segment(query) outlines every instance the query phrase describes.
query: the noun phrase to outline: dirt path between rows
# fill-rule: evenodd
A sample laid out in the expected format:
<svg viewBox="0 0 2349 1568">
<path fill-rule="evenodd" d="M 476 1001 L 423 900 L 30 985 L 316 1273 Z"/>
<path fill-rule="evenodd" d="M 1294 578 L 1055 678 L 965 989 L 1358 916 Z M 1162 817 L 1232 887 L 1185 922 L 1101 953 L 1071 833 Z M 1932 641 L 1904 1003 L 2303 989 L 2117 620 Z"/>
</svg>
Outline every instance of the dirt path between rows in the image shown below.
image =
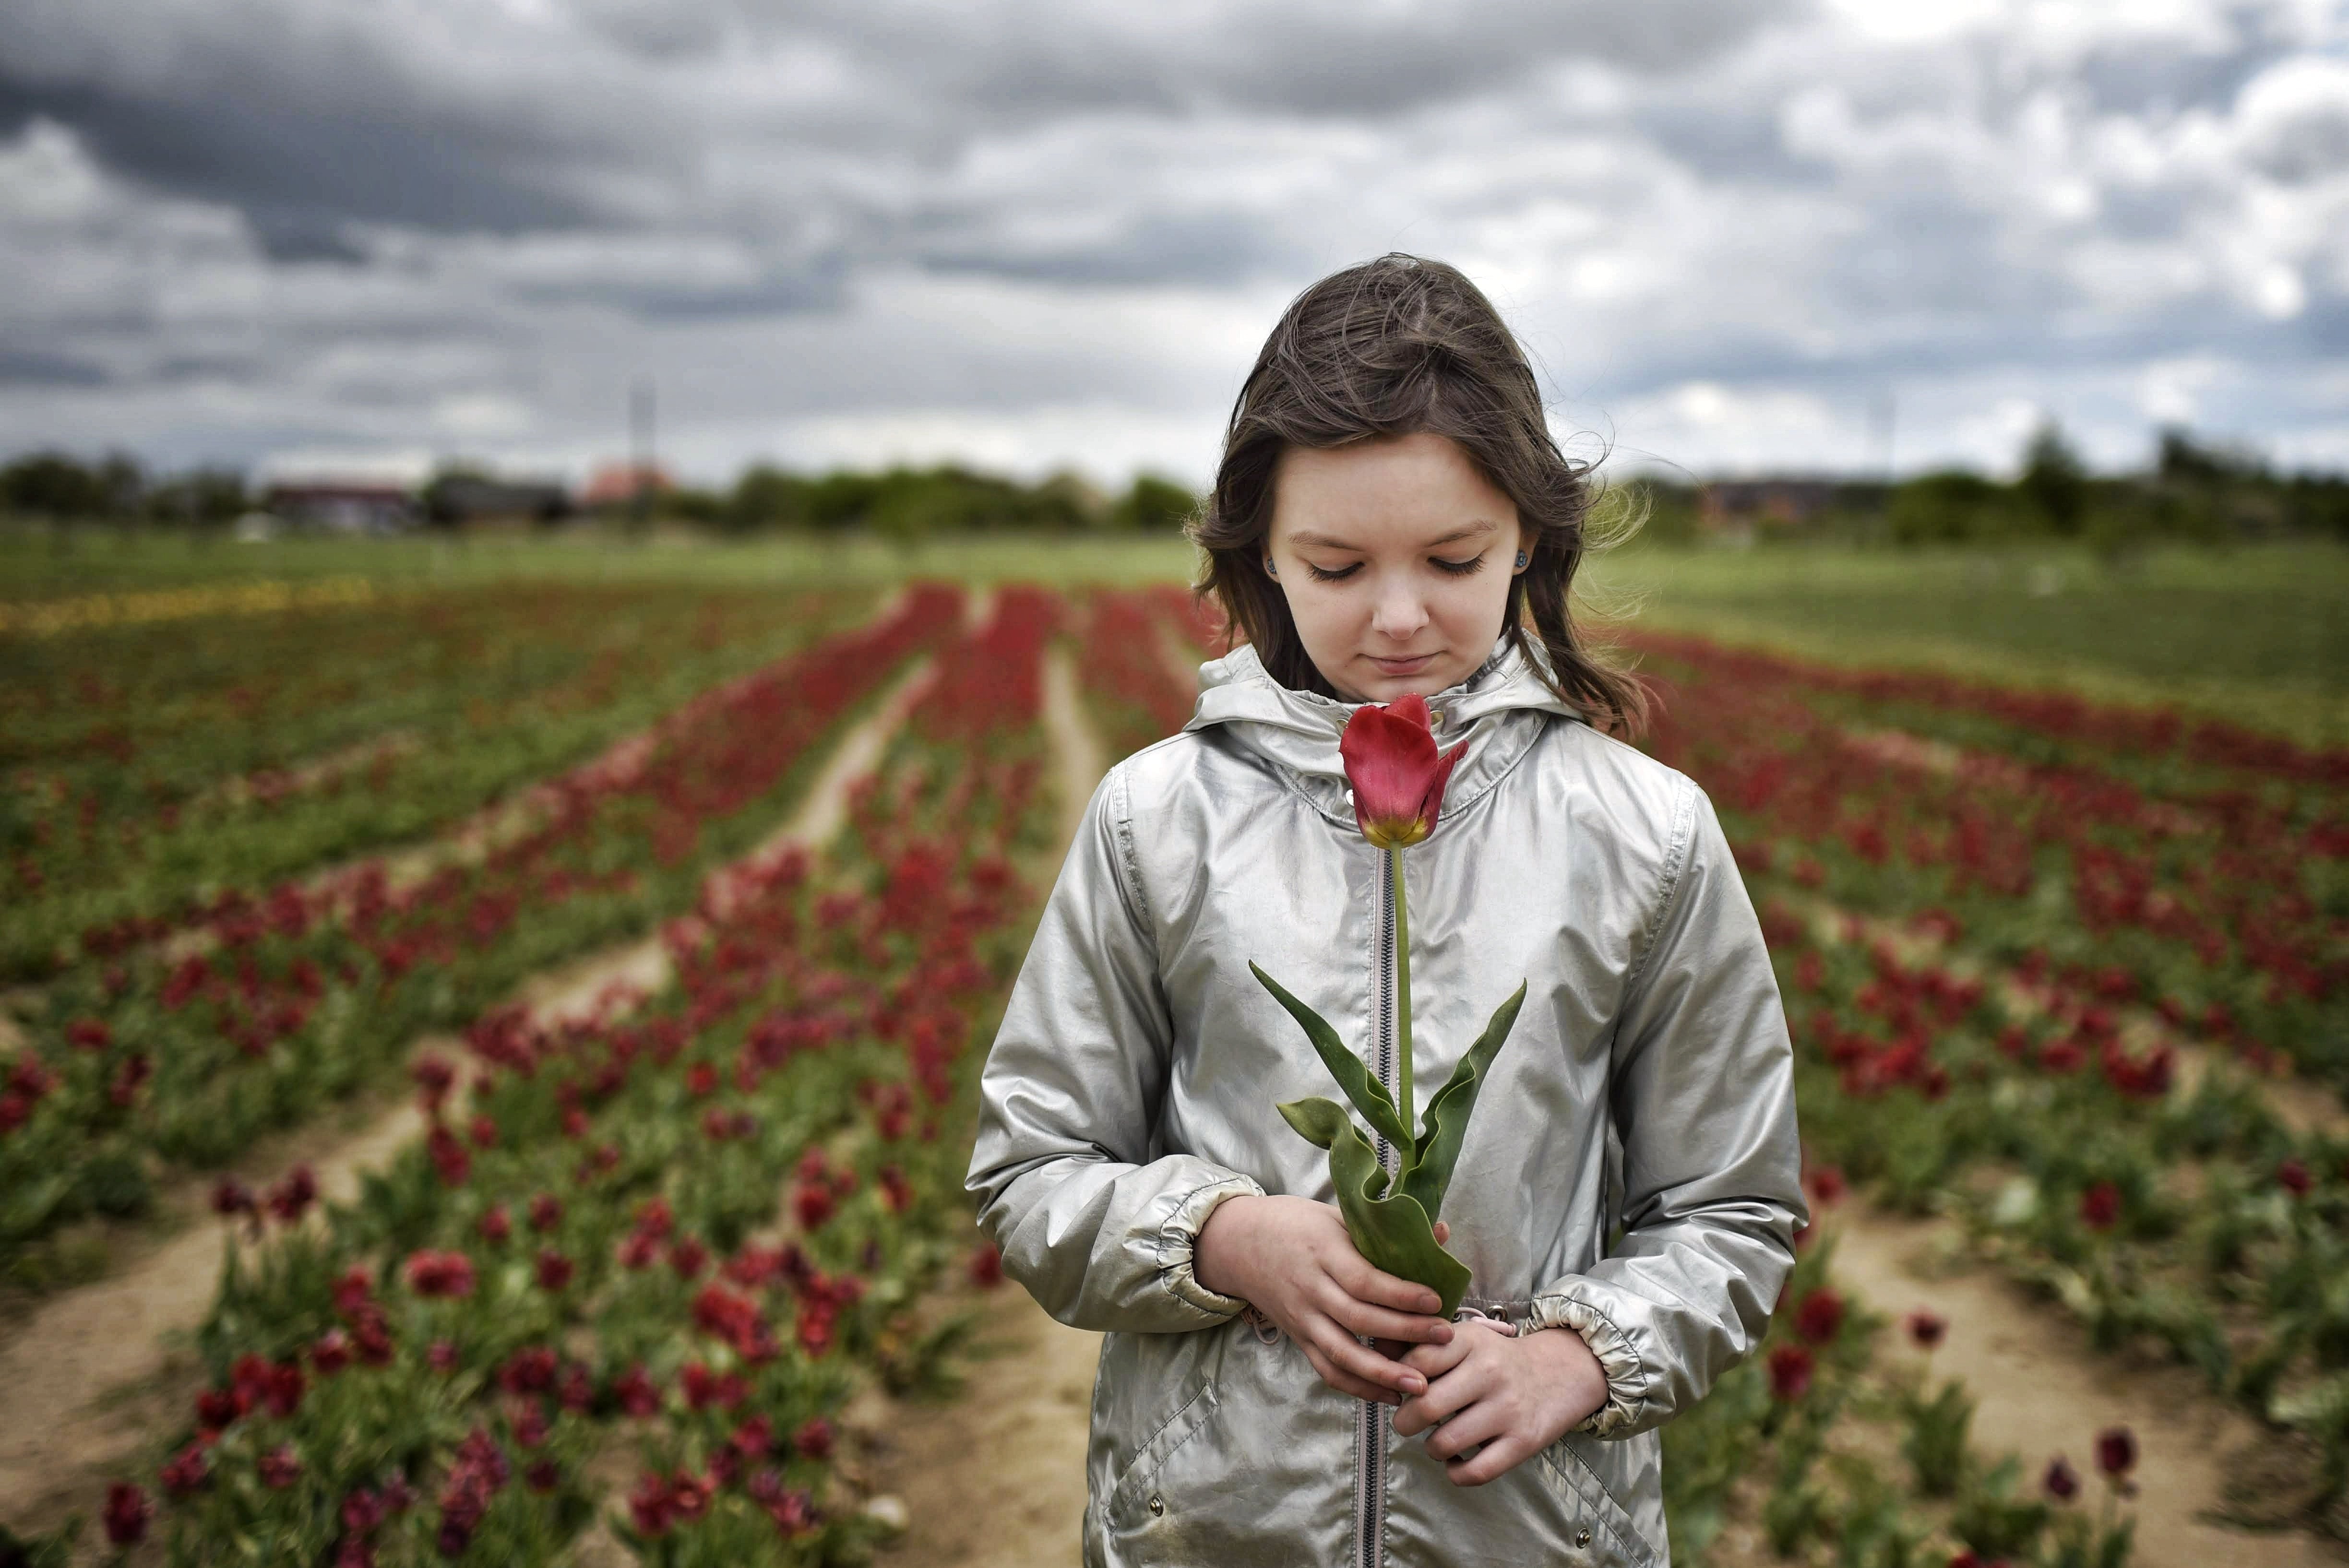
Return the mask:
<svg viewBox="0 0 2349 1568">
<path fill-rule="evenodd" d="M 1076 1568 L 1086 1492 L 1085 1468 L 1090 1396 L 1102 1336 L 1051 1321 L 1021 1288 L 1009 1283 L 985 1294 L 966 1292 L 945 1305 L 978 1310 L 978 1357 L 968 1367 L 963 1392 L 949 1404 L 927 1405 L 872 1399 L 858 1422 L 872 1486 L 904 1504 L 909 1527 L 883 1554 L 883 1563 L 914 1568 Z M 1074 665 L 1065 649 L 1055 645 L 1046 655 L 1041 695 L 1064 844 L 1072 840 L 1108 761 L 1097 732 L 1083 712 Z"/>
<path fill-rule="evenodd" d="M 1987 1456 L 2019 1453 L 2032 1485 L 2054 1455 L 2064 1453 L 2081 1474 L 2094 1476 L 2095 1435 L 2112 1426 L 2128 1426 L 2138 1441 L 2136 1568 L 2339 1568 L 2349 1555 L 2303 1532 L 2255 1533 L 2212 1525 L 2200 1517 L 2220 1502 L 2224 1455 L 2261 1440 L 2261 1429 L 2249 1416 L 2212 1397 L 2199 1371 L 2097 1353 L 2075 1323 L 1985 1267 L 1956 1269 L 1946 1222 L 1900 1218 L 1845 1202 L 1820 1216 L 1823 1234 L 1834 1238 L 1833 1273 L 1841 1287 L 1874 1310 L 1897 1318 L 1921 1306 L 1947 1320 L 1947 1336 L 1930 1360 L 1935 1378 L 1958 1377 L 1979 1401 L 1972 1427 L 1974 1447 Z"/>
<path fill-rule="evenodd" d="M 0 1357 L 0 1520 L 21 1531 L 50 1528 L 74 1509 L 92 1507 L 106 1478 L 139 1458 L 145 1444 L 182 1419 L 199 1374 L 184 1337 L 200 1325 L 217 1294 L 224 1256 L 221 1231 L 202 1222 L 129 1261 L 109 1277 L 50 1299 L 9 1329 Z M 785 824 L 752 852 L 753 859 L 823 845 L 845 824 L 850 787 L 876 765 L 890 738 L 927 685 L 934 666 L 926 659 L 904 674 L 839 741 Z M 575 1016 L 616 986 L 645 995 L 662 989 L 671 977 L 667 954 L 657 934 L 557 967 L 519 986 L 516 998 L 547 1019 Z M 346 1201 L 357 1192 L 363 1173 L 380 1169 L 425 1129 L 417 1105 L 405 1101 L 357 1130 L 314 1129 L 288 1139 L 286 1164 L 311 1163 L 325 1197 Z M 417 1047 L 460 1055 L 454 1042 L 427 1040 Z M 183 1208 L 194 1203 L 183 1191 L 171 1201 Z"/>
</svg>

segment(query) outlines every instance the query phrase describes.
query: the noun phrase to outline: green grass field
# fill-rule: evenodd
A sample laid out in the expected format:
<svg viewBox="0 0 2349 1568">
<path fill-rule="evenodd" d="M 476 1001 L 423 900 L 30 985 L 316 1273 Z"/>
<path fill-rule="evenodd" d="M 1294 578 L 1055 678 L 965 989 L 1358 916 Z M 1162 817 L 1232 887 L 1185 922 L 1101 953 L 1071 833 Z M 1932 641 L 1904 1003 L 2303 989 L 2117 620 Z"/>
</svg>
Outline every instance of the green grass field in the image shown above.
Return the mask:
<svg viewBox="0 0 2349 1568">
<path fill-rule="evenodd" d="M 1739 552 L 1630 548 L 1594 557 L 1584 582 L 1596 608 L 1650 624 L 1847 663 L 1933 666 L 2019 686 L 2066 687 L 2106 701 L 2179 704 L 2320 743 L 2349 744 L 2349 550 L 2324 544 L 2277 544 L 2222 551 L 2165 549 L 2116 567 L 2081 550 L 1904 552 L 1784 547 Z M 94 531 L 67 543 L 46 536 L 0 532 L 0 601 L 25 602 L 207 583 L 361 576 L 384 588 L 533 579 L 656 578 L 781 587 L 881 584 L 916 575 L 965 581 L 1129 583 L 1184 577 L 1193 554 L 1179 540 L 961 537 L 906 550 L 868 539 L 714 542 L 678 534 L 634 544 L 598 537 L 282 541 L 261 544 L 192 543 L 182 538 Z"/>
</svg>

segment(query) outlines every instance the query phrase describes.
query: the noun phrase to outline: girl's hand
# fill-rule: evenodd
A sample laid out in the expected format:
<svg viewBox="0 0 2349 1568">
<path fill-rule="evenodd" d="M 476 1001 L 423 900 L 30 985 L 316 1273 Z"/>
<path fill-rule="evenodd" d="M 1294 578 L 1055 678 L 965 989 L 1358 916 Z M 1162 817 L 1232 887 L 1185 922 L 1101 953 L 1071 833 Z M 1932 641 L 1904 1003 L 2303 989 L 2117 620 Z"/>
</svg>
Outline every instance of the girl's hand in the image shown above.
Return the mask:
<svg viewBox="0 0 2349 1568">
<path fill-rule="evenodd" d="M 1403 1365 L 1428 1376 L 1429 1390 L 1402 1405 L 1392 1419 L 1396 1432 L 1406 1437 L 1433 1428 L 1424 1446 L 1431 1455 L 1445 1461 L 1449 1479 L 1458 1486 L 1482 1486 L 1547 1447 L 1602 1406 L 1608 1394 L 1604 1371 L 1582 1337 L 1568 1328 L 1545 1329 L 1512 1337 L 1464 1323 L 1449 1345 L 1419 1345 L 1404 1357 Z"/>
<path fill-rule="evenodd" d="M 1444 1346 L 1457 1337 L 1451 1324 L 1436 1315 L 1441 1300 L 1433 1289 L 1379 1271 L 1360 1256 L 1335 1207 L 1299 1197 L 1246 1195 L 1217 1204 L 1195 1243 L 1195 1274 L 1206 1289 L 1247 1301 L 1296 1341 L 1325 1383 L 1351 1397 L 1395 1404 L 1429 1389 L 1428 1374 L 1361 1343 L 1360 1336 L 1425 1347 Z"/>
</svg>

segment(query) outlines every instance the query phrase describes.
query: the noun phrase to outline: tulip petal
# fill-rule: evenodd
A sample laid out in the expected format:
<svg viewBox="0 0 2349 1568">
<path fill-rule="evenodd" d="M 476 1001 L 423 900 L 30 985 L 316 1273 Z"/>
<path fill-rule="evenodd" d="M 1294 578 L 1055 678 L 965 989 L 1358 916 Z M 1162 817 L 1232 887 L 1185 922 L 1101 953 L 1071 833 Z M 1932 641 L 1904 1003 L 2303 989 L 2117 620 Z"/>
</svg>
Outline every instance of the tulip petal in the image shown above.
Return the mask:
<svg viewBox="0 0 2349 1568">
<path fill-rule="evenodd" d="M 1423 796 L 1419 815 L 1425 827 L 1423 836 L 1433 831 L 1440 818 L 1449 778 L 1467 748 L 1467 742 L 1463 740 L 1439 758 L 1436 769 Z"/>
<path fill-rule="evenodd" d="M 1384 848 L 1417 844 L 1433 830 L 1451 769 L 1466 748 L 1464 740 L 1447 756 L 1439 756 L 1423 698 L 1409 696 L 1385 707 L 1366 706 L 1355 711 L 1340 738 L 1340 753 L 1353 797 L 1358 826 L 1374 845 Z"/>
</svg>

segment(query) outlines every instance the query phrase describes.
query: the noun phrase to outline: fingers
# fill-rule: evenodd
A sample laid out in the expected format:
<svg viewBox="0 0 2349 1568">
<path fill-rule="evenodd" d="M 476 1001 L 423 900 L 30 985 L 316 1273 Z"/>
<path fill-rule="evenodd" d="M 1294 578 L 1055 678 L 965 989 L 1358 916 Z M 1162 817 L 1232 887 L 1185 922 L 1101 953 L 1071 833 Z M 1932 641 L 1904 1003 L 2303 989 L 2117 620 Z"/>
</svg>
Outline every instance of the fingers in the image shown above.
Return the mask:
<svg viewBox="0 0 2349 1568">
<path fill-rule="evenodd" d="M 1369 1304 L 1338 1291 L 1325 1305 L 1325 1311 L 1356 1336 L 1412 1344 L 1448 1344 L 1454 1336 L 1451 1324 L 1439 1317 L 1408 1315 Z"/>
<path fill-rule="evenodd" d="M 1433 1225 L 1433 1236 L 1439 1245 L 1444 1244 L 1448 1242 L 1450 1228 L 1447 1222 L 1437 1220 Z"/>
<path fill-rule="evenodd" d="M 1480 1486 L 1496 1479 L 1532 1456 L 1536 1450 L 1527 1439 L 1509 1432 L 1489 1440 L 1471 1458 L 1447 1461 L 1446 1476 L 1455 1485 L 1464 1487 Z"/>
<path fill-rule="evenodd" d="M 1397 1404 L 1401 1397 L 1394 1392 L 1354 1377 L 1334 1366 L 1317 1351 L 1309 1348 L 1307 1354 L 1316 1371 L 1325 1384 L 1339 1392 L 1350 1398 L 1392 1405 Z"/>
<path fill-rule="evenodd" d="M 1493 1391 L 1491 1377 L 1479 1376 L 1478 1367 L 1457 1368 L 1431 1377 L 1426 1391 L 1408 1399 L 1397 1411 L 1395 1429 L 1405 1436 L 1462 1418 L 1462 1412 L 1471 1411 Z M 1430 1452 L 1446 1459 L 1477 1439 L 1471 1435 L 1439 1449 L 1437 1438 L 1430 1438 Z M 1490 1418 L 1489 1411 L 1476 1418 Z"/>
<path fill-rule="evenodd" d="M 1368 1394 L 1350 1387 L 1360 1398 L 1395 1396 L 1411 1397 L 1423 1393 L 1427 1387 L 1426 1376 L 1358 1341 L 1339 1320 L 1324 1316 L 1299 1337 L 1309 1352 L 1317 1352 L 1324 1362 L 1360 1383 L 1371 1386 Z"/>
<path fill-rule="evenodd" d="M 1424 1444 L 1430 1456 L 1448 1462 L 1455 1460 L 1484 1444 L 1496 1441 L 1514 1435 L 1517 1425 L 1506 1400 L 1499 1398 L 1478 1398 L 1465 1401 L 1456 1413 L 1439 1418 Z M 1410 1403 L 1439 1408 L 1443 1402 L 1440 1388 L 1433 1395 Z"/>
<path fill-rule="evenodd" d="M 1457 1367 L 1469 1354 L 1473 1342 L 1465 1331 L 1453 1336 L 1448 1342 L 1425 1344 L 1413 1346 L 1400 1358 L 1403 1364 L 1421 1372 L 1432 1382 Z"/>
<path fill-rule="evenodd" d="M 1327 1271 L 1339 1286 L 1357 1301 L 1411 1314 L 1433 1315 L 1441 1311 L 1441 1298 L 1433 1288 L 1378 1270 L 1354 1253 L 1344 1259 L 1334 1260 Z"/>
</svg>

